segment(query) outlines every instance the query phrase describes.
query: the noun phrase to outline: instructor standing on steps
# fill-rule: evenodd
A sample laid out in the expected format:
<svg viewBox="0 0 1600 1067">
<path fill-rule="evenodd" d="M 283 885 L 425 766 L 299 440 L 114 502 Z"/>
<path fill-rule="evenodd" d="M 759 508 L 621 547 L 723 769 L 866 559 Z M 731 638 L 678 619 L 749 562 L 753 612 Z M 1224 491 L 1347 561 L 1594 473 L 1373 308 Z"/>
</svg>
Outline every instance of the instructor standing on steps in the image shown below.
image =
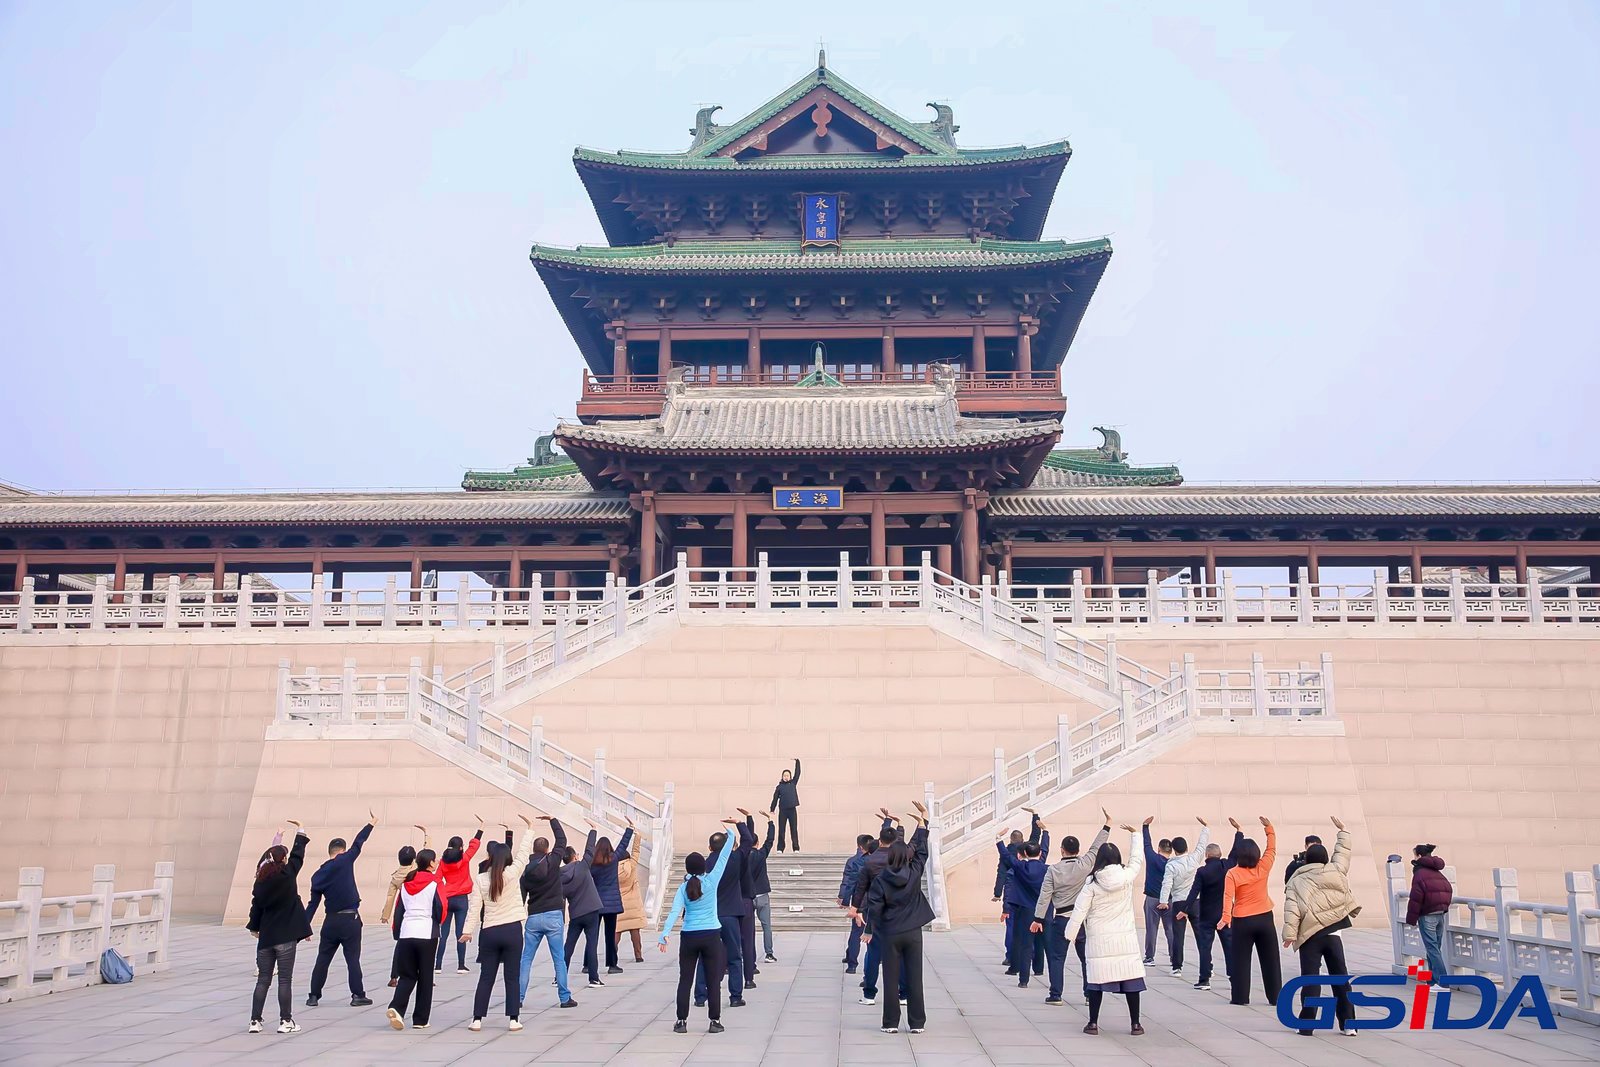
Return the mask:
<svg viewBox="0 0 1600 1067">
<path fill-rule="evenodd" d="M 794 853 L 800 852 L 797 821 L 797 811 L 799 804 L 797 787 L 801 772 L 801 761 L 795 757 L 793 771 L 784 770 L 774 792 L 768 812 L 776 812 L 778 816 L 777 851 L 782 854 L 786 847 L 786 835 L 792 839 Z"/>
</svg>

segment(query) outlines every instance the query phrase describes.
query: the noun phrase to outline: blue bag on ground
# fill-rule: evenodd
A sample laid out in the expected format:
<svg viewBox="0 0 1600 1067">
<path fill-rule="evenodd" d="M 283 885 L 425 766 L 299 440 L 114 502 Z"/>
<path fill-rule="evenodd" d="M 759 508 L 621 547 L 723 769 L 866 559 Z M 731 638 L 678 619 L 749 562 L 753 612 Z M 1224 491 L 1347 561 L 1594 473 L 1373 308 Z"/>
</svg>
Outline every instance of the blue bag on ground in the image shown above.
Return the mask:
<svg viewBox="0 0 1600 1067">
<path fill-rule="evenodd" d="M 100 974 L 103 982 L 109 984 L 123 984 L 133 981 L 134 973 L 130 961 L 114 949 L 108 947 L 102 954 L 100 961 Z"/>
</svg>

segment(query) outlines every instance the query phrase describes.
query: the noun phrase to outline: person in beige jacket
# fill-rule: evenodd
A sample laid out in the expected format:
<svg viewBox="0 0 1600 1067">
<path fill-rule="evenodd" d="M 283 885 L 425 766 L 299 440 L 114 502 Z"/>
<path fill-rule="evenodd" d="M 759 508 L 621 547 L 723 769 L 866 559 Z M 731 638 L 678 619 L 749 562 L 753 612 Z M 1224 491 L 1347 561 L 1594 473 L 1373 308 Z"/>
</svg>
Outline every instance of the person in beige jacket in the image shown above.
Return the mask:
<svg viewBox="0 0 1600 1067">
<path fill-rule="evenodd" d="M 381 919 L 385 926 L 390 926 L 398 892 L 416 866 L 416 856 L 419 850 L 408 844 L 400 849 L 397 858 L 399 865 L 391 875 Z M 430 848 L 428 828 L 414 823 L 414 827 L 422 832 L 422 851 Z M 391 965 L 391 976 L 388 984 L 392 989 L 398 985 L 398 967 L 397 958 Z"/>
<path fill-rule="evenodd" d="M 638 861 L 631 852 L 627 857 L 618 861 L 618 884 L 623 906 L 623 910 L 616 920 L 616 943 L 619 947 L 624 932 L 631 935 L 635 963 L 644 963 L 641 948 L 641 931 L 645 924 L 644 907 L 638 873 Z"/>
<path fill-rule="evenodd" d="M 1355 901 L 1348 878 L 1351 856 L 1351 836 L 1337 817 L 1331 817 L 1338 834 L 1331 859 L 1321 842 L 1307 847 L 1304 860 L 1285 885 L 1284 948 L 1298 948 L 1302 976 L 1318 974 L 1325 963 L 1328 975 L 1349 974 L 1340 933 L 1351 926 L 1351 919 L 1362 910 Z M 1334 985 L 1336 1013 L 1342 1035 L 1355 1036 L 1357 1031 L 1348 1026 L 1354 1014 L 1345 983 Z M 1313 1018 L 1316 1012 L 1307 1003 L 1320 992 L 1316 983 L 1302 987 L 1301 1020 Z M 1313 1036 L 1314 1030 L 1300 1029 L 1301 1036 Z"/>
<path fill-rule="evenodd" d="M 519 878 L 530 857 L 534 839 L 531 819 L 525 814 L 520 816 L 525 825 L 521 843 L 515 851 L 505 842 L 491 841 L 487 847 L 488 858 L 474 877 L 474 890 L 468 910 L 465 929 L 458 939 L 463 944 L 478 938 L 480 972 L 469 1031 L 480 1031 L 488 1009 L 496 972 L 502 972 L 505 995 L 505 1009 L 511 1032 L 520 1031 L 520 970 L 527 910 L 519 885 Z"/>
</svg>

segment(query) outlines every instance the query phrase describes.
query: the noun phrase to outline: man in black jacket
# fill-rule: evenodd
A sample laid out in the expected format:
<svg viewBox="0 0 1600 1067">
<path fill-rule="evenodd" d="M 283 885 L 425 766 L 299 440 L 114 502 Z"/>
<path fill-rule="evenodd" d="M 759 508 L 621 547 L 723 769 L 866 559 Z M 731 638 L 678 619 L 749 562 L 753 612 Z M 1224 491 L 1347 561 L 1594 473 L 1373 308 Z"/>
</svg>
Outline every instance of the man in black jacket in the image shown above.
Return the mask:
<svg viewBox="0 0 1600 1067">
<path fill-rule="evenodd" d="M 1213 843 L 1207 846 L 1206 859 L 1197 870 L 1189 897 L 1175 909 L 1174 922 L 1191 921 L 1200 961 L 1200 971 L 1193 988 L 1204 991 L 1210 989 L 1213 937 L 1220 937 L 1225 970 L 1228 966 L 1232 936 L 1229 928 L 1217 929 L 1222 914 L 1225 878 L 1228 870 L 1235 865 L 1238 851 L 1245 839 L 1237 821 L 1230 818 L 1230 823 L 1236 831 L 1234 841 L 1227 860 L 1223 860 L 1219 844 Z"/>
<path fill-rule="evenodd" d="M 717 887 L 717 912 L 721 926 L 721 937 L 727 953 L 728 1007 L 743 1007 L 746 1003 L 742 996 L 745 984 L 743 953 L 743 921 L 751 918 L 752 908 L 745 849 L 736 847 L 731 854 Z M 703 964 L 697 967 L 694 992 L 695 1006 L 704 1006 L 708 992 L 706 973 Z M 744 823 L 725 818 L 731 832 L 737 832 L 741 843 L 753 843 L 753 835 L 746 830 Z M 726 838 L 726 833 L 718 832 L 709 838 L 709 855 L 717 856 Z"/>
<path fill-rule="evenodd" d="M 799 804 L 797 787 L 801 772 L 801 761 L 795 757 L 793 772 L 783 771 L 774 792 L 768 813 L 776 811 L 778 827 L 777 849 L 779 853 L 785 852 L 786 842 L 785 830 L 792 840 L 794 853 L 800 851 L 797 822 L 797 811 Z"/>
<path fill-rule="evenodd" d="M 879 834 L 879 848 L 867 856 L 861 867 L 851 900 L 850 917 L 857 924 L 865 926 L 865 917 L 861 914 L 873 880 L 887 868 L 890 846 L 905 839 L 903 826 L 892 826 L 890 817 L 886 816 Z M 875 1004 L 878 993 L 878 982 L 883 946 L 868 941 L 864 964 L 863 992 L 857 1003 L 868 1005 Z M 905 992 L 903 984 L 898 993 Z"/>
<path fill-rule="evenodd" d="M 776 962 L 771 924 L 771 912 L 770 899 L 771 887 L 768 871 L 768 860 L 774 844 L 776 824 L 767 813 L 761 813 L 767 824 L 765 842 L 758 848 L 750 850 L 747 856 L 749 868 L 755 915 L 759 918 L 762 931 L 765 962 Z M 754 836 L 754 816 L 742 809 L 738 809 L 746 816 L 747 830 Z M 753 956 L 753 939 L 751 945 Z"/>
<path fill-rule="evenodd" d="M 315 1007 L 319 1003 L 334 953 L 342 949 L 347 967 L 352 1006 L 367 1006 L 373 1002 L 365 995 L 360 959 L 362 923 L 359 913 L 360 897 L 357 889 L 353 866 L 377 821 L 376 814 L 369 812 L 369 822 L 357 833 L 348 850 L 343 838 L 333 838 L 329 844 L 329 858 L 313 875 L 310 882 L 311 894 L 307 912 L 308 922 L 312 920 L 320 904 L 325 904 L 326 917 L 322 927 L 318 953 L 311 975 L 307 1007 Z"/>
<path fill-rule="evenodd" d="M 553 960 L 560 1008 L 571 1008 L 577 1005 L 568 988 L 568 972 L 564 949 L 564 897 L 561 881 L 562 858 L 568 846 L 568 840 L 560 821 L 550 816 L 543 816 L 550 824 L 555 841 L 553 851 L 548 839 L 540 836 L 533 841 L 531 858 L 520 875 L 519 887 L 528 911 L 520 973 L 520 1003 L 525 1003 L 532 961 L 541 943 L 547 944 Z"/>
</svg>

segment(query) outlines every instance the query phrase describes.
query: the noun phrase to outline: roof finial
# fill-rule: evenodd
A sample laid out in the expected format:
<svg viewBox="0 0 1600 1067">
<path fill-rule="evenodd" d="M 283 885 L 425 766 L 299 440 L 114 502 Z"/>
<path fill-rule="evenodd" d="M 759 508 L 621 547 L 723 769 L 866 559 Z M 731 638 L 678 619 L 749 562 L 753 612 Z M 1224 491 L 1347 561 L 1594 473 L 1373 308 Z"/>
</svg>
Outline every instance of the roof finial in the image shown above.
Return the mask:
<svg viewBox="0 0 1600 1067">
<path fill-rule="evenodd" d="M 819 46 L 817 62 L 818 73 L 825 73 L 827 66 L 825 46 L 824 42 L 819 37 Z"/>
</svg>

